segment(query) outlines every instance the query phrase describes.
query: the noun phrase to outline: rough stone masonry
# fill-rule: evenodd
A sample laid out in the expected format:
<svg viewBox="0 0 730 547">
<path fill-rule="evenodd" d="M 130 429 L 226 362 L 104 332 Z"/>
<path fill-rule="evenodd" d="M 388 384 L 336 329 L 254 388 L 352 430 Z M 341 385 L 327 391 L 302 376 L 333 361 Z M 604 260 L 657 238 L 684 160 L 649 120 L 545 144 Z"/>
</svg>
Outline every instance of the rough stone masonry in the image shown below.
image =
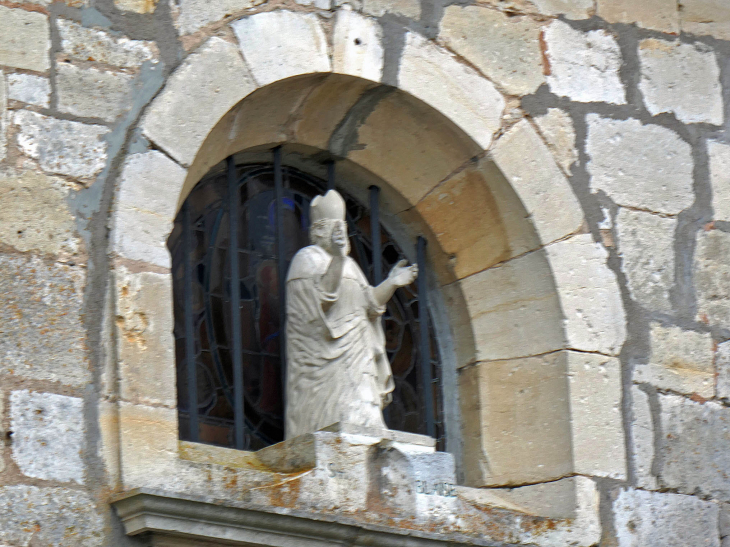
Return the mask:
<svg viewBox="0 0 730 547">
<path fill-rule="evenodd" d="M 469 166 L 491 158 L 513 185 L 522 180 L 529 193 L 521 198 L 542 234 L 577 233 L 565 242 L 562 235 L 542 241 L 553 264 L 544 275 L 569 276 L 572 268 L 595 270 L 602 300 L 619 299 L 625 314 L 606 315 L 603 326 L 588 325 L 589 337 L 568 339 L 572 402 L 588 419 L 572 423 L 576 440 L 602 438 L 591 461 L 612 460 L 603 465 L 575 466 L 581 501 L 579 516 L 552 535 L 504 534 L 507 543 L 631 547 L 730 546 L 730 136 L 727 131 L 730 102 L 730 2 L 723 0 L 483 0 L 468 4 L 443 0 L 22 0 L 0 3 L 0 544 L 11 546 L 115 546 L 144 544 L 125 535 L 110 502 L 120 483 L 120 435 L 112 434 L 129 399 L 168 419 L 176 402 L 154 400 L 159 386 L 120 384 L 118 367 L 156 366 L 171 349 L 154 338 L 169 335 L 169 325 L 150 324 L 144 311 L 170 299 L 164 241 L 154 250 L 136 245 L 136 233 L 165 222 L 178 197 L 145 196 L 127 211 L 125 232 L 115 235 L 140 258 L 119 262 L 111 247 L 110 222 L 123 165 L 134 165 L 135 154 L 164 149 L 154 161 L 169 163 L 171 181 L 191 165 L 197 126 L 209 105 L 202 96 L 186 130 L 148 124 L 163 143 L 166 134 L 176 134 L 169 150 L 139 130 L 148 107 L 158 94 L 185 95 L 193 86 L 184 78 L 186 63 L 196 55 L 215 55 L 219 67 L 210 74 L 189 77 L 226 81 L 219 71 L 244 70 L 240 51 L 253 31 L 279 35 L 283 24 L 300 42 L 300 65 L 320 58 L 319 72 L 358 70 L 369 79 L 402 89 L 422 89 L 480 145 Z M 471 377 L 487 383 L 499 366 L 515 372 L 528 357 L 538 364 L 551 361 L 550 325 L 538 325 L 520 343 L 529 348 L 519 359 L 495 353 L 489 366 L 474 365 Z M 488 296 L 492 280 L 517 277 L 520 268 L 535 267 L 535 248 L 529 243 L 483 275 L 467 265 L 463 283 Z M 283 78 L 282 67 L 251 55 L 244 60 L 257 68 L 231 85 L 261 86 Z M 567 284 L 563 308 L 566 324 L 576 321 L 597 293 Z M 350 20 L 358 41 L 367 36 L 367 48 L 357 55 L 336 49 L 331 61 L 327 47 L 351 37 L 332 29 L 337 21 Z M 492 297 L 470 303 L 471 325 L 479 337 L 479 317 L 487 313 Z M 455 59 L 460 69 L 446 74 L 451 88 L 429 79 L 433 67 L 447 67 Z M 530 198 L 550 201 L 554 215 L 531 214 Z M 538 307 L 545 297 L 536 286 L 516 297 Z M 567 180 L 571 193 L 538 197 L 559 180 Z M 512 329 L 494 344 L 502 350 L 517 343 Z M 529 164 L 509 142 L 541 159 Z M 549 517 L 557 498 L 549 496 L 541 515 Z M 156 378 L 174 384 L 174 371 L 164 370 Z M 467 183 L 448 192 L 479 192 Z M 167 469 L 149 470 L 165 482 Z M 530 318 L 526 307 L 513 328 Z M 128 298 L 115 302 L 116 285 Z M 262 53 L 268 44 L 256 42 L 253 49 Z M 579 451 L 564 458 L 583 461 Z M 518 501 L 521 488 L 509 491 Z"/>
</svg>

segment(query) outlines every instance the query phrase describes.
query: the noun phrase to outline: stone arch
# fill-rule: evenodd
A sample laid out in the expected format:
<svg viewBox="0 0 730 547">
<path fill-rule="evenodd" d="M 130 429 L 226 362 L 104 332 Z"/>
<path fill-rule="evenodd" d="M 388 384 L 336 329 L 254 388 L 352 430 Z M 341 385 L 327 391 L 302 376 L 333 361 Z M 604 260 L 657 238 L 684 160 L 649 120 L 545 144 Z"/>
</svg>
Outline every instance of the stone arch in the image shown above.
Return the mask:
<svg viewBox="0 0 730 547">
<path fill-rule="evenodd" d="M 112 249 L 116 264 L 116 310 L 132 310 L 155 283 L 170 300 L 169 257 L 165 245 L 176 211 L 194 184 L 213 166 L 228 155 L 245 150 L 252 154 L 283 142 L 341 157 L 342 178 L 384 180 L 384 216 L 397 217 L 406 228 L 424 231 L 438 253 L 435 264 L 453 334 L 459 379 L 466 483 L 480 487 L 538 483 L 578 473 L 619 478 L 625 474 L 621 419 L 601 410 L 618 405 L 621 391 L 616 356 L 625 337 L 623 310 L 615 278 L 605 265 L 606 251 L 583 232 L 583 214 L 569 184 L 528 119 L 503 128 L 504 99 L 489 81 L 452 55 L 414 32 L 407 33 L 395 88 L 381 85 L 383 70 L 382 36 L 370 20 L 345 8 L 336 14 L 331 47 L 316 15 L 286 11 L 260 13 L 231 23 L 239 44 L 214 36 L 186 58 L 148 109 L 138 129 L 158 149 L 127 156 L 120 179 L 113 214 Z M 134 321 L 130 319 L 132 335 L 120 325 L 118 357 L 122 472 L 126 487 L 148 486 L 157 479 L 129 464 L 145 448 L 125 439 L 125 423 L 143 420 L 146 412 L 168 414 L 168 426 L 153 436 L 169 448 L 146 456 L 155 459 L 176 451 L 175 386 L 170 309 L 150 304 L 144 318 L 144 335 L 153 339 L 154 367 L 149 369 L 150 349 L 133 348 Z M 594 380 L 610 384 L 593 402 L 586 402 Z"/>
</svg>

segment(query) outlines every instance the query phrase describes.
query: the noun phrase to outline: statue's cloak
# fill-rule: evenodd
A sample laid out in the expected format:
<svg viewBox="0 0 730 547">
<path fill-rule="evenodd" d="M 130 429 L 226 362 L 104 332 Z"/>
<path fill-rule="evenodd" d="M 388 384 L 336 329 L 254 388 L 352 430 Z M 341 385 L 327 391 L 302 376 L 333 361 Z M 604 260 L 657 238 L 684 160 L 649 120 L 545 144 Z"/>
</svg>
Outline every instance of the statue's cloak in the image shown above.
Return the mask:
<svg viewBox="0 0 730 547">
<path fill-rule="evenodd" d="M 386 309 L 375 301 L 372 287 L 355 261 L 346 256 L 340 285 L 335 293 L 327 293 L 318 285 L 333 257 L 315 244 L 300 250 L 293 259 L 287 277 L 287 322 L 286 331 L 287 369 L 286 398 L 286 437 L 290 438 L 326 427 L 336 422 L 346 422 L 383 429 L 382 408 L 389 403 L 394 384 L 384 346 L 385 340 L 380 317 Z"/>
</svg>

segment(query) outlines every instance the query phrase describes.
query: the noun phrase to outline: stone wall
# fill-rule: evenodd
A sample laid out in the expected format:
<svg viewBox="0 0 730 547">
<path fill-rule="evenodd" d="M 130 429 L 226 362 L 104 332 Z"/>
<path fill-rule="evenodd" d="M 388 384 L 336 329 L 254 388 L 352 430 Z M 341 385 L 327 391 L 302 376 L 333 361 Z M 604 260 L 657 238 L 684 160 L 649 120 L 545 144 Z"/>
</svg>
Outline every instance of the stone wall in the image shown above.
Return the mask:
<svg viewBox="0 0 730 547">
<path fill-rule="evenodd" d="M 473 335 L 491 338 L 497 351 L 472 358 L 460 371 L 460 382 L 474 388 L 477 408 L 510 400 L 528 410 L 538 390 L 505 395 L 497 389 L 518 374 L 560 360 L 570 392 L 554 404 L 570 406 L 573 454 L 558 454 L 555 473 L 580 474 L 584 492 L 597 492 L 592 516 L 576 519 L 576 528 L 540 541 L 544 544 L 643 546 L 725 545 L 730 541 L 730 143 L 725 128 L 730 96 L 730 5 L 722 0 L 512 0 L 486 0 L 470 5 L 425 0 L 285 1 L 35 0 L 0 4 L 0 483 L 0 545 L 137 545 L 124 535 L 108 501 L 121 486 L 119 420 L 145 404 L 172 430 L 174 403 L 159 396 L 170 389 L 171 371 L 149 374 L 160 386 L 143 381 L 146 371 L 124 372 L 160 361 L 168 348 L 155 343 L 170 325 L 150 322 L 144 310 L 169 297 L 164 252 L 140 244 L 135 232 L 168 220 L 176 196 L 114 196 L 123 174 L 135 169 L 135 155 L 159 147 L 149 160 L 168 165 L 169 188 L 185 176 L 182 171 L 193 164 L 199 121 L 210 115 L 206 96 L 196 97 L 200 109 L 187 112 L 188 126 L 171 128 L 146 109 L 158 94 L 186 94 L 185 68 L 195 56 L 209 55 L 219 63 L 206 78 L 215 94 L 225 95 L 234 86 L 261 86 L 291 75 L 254 54 L 268 44 L 246 44 L 253 27 L 286 28 L 302 57 L 287 60 L 312 72 L 349 72 L 405 90 L 429 89 L 420 99 L 436 105 L 478 144 L 469 168 L 492 160 L 515 188 L 542 240 L 525 242 L 518 252 L 488 257 L 494 269 L 481 271 L 487 250 L 454 238 L 455 278 L 487 296 L 490 279 L 529 263 L 542 244 L 560 292 L 567 341 L 556 342 L 555 326 L 528 321 L 545 296 L 539 289 L 468 303 Z M 503 423 L 464 423 L 464 428 L 492 441 L 509 428 L 545 436 L 551 429 L 515 427 L 520 420 L 539 426 L 531 416 L 514 412 Z M 484 320 L 492 309 L 502 309 L 508 296 L 516 319 L 506 335 Z M 128 227 L 110 236 L 111 208 L 136 201 L 123 218 Z M 619 297 L 624 309 L 597 316 L 585 310 Z M 410 189 L 424 217 L 434 210 L 416 182 Z M 130 422 L 153 442 L 157 431 L 144 415 Z M 370 48 L 327 52 L 328 44 L 358 40 Z M 335 21 L 351 18 L 353 35 L 335 37 Z M 254 53 L 244 61 L 257 69 L 249 74 L 235 45 Z M 518 500 L 529 485 L 495 482 L 519 487 L 508 492 Z M 444 80 L 430 81 L 432 67 L 445 72 Z M 565 179 L 571 192 L 552 192 Z M 531 438 L 520 438 L 526 455 Z M 517 336 L 523 320 L 531 326 Z M 587 270 L 591 285 L 579 279 Z"/>
</svg>

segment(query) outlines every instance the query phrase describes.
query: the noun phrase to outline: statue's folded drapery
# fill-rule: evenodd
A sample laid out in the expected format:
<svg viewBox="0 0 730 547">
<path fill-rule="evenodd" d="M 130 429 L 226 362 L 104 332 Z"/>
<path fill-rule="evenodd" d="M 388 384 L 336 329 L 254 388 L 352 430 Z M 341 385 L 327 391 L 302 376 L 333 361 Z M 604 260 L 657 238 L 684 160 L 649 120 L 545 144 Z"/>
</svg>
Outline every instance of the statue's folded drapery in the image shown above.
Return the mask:
<svg viewBox="0 0 730 547">
<path fill-rule="evenodd" d="M 381 410 L 389 401 L 394 386 L 387 357 L 384 353 L 384 337 L 380 317 L 386 309 L 375 301 L 372 288 L 359 267 L 352 258 L 346 257 L 341 281 L 336 293 L 327 293 L 319 287 L 319 281 L 329 266 L 332 256 L 316 245 L 302 248 L 292 260 L 287 279 L 287 348 L 286 437 L 290 438 L 320 429 L 336 422 L 356 423 L 365 427 L 385 428 Z"/>
</svg>

